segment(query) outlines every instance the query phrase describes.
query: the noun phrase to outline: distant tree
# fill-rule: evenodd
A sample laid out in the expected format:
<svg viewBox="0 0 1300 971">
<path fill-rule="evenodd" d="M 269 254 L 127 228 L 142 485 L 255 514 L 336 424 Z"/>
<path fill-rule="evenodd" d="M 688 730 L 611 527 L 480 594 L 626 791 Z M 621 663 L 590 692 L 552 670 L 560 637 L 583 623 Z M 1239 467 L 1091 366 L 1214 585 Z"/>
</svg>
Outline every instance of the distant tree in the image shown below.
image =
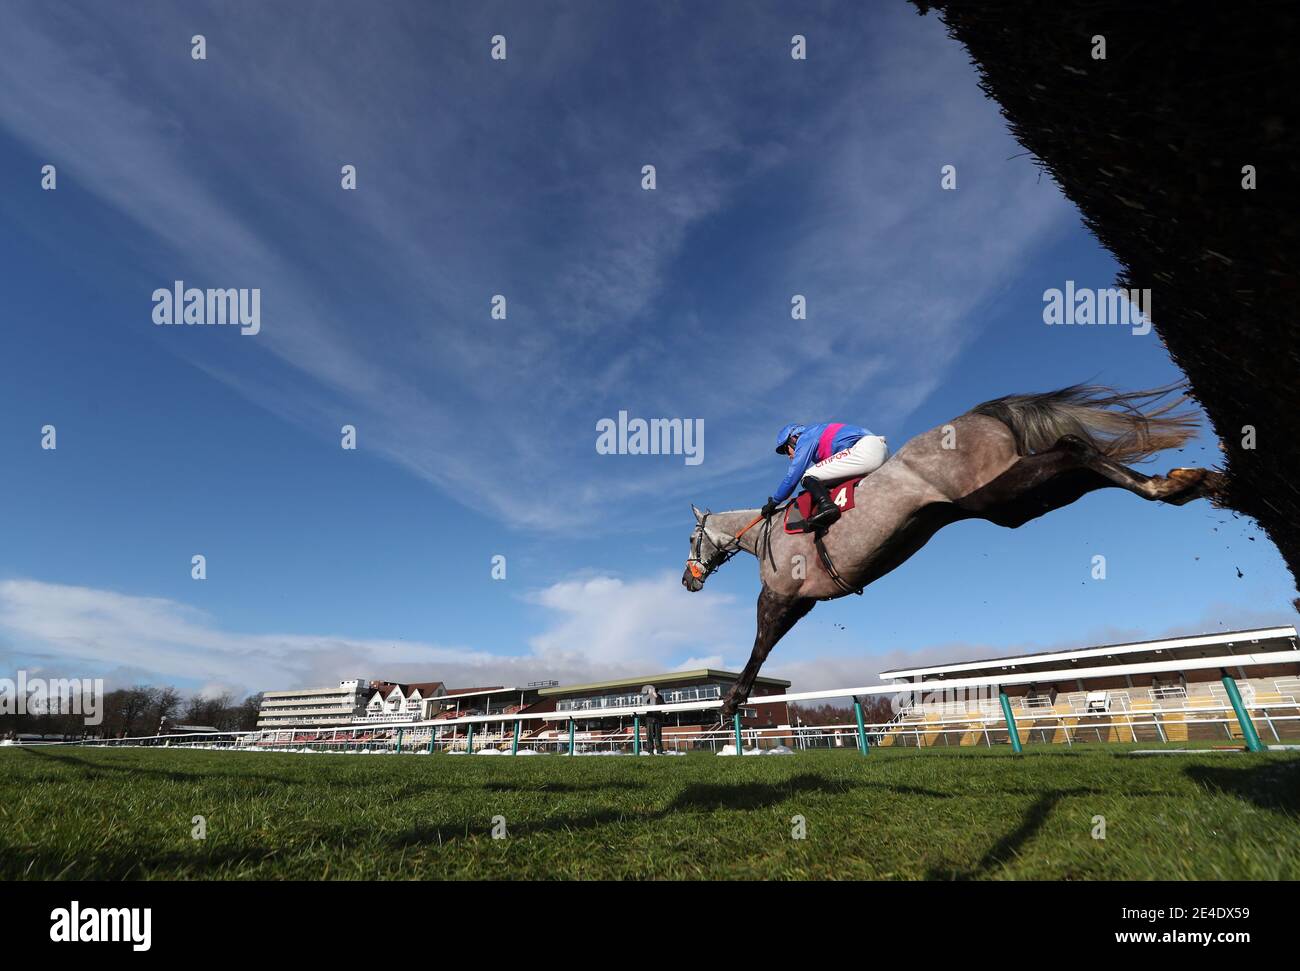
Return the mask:
<svg viewBox="0 0 1300 971">
<path fill-rule="evenodd" d="M 854 724 L 854 713 L 851 704 L 835 704 L 825 702 L 817 705 L 791 705 L 791 715 L 804 725 Z M 863 710 L 864 722 L 868 724 L 878 724 L 890 721 L 895 716 L 889 698 L 877 696 L 869 696 L 864 699 Z"/>
<path fill-rule="evenodd" d="M 157 703 L 159 690 L 149 685 L 136 685 L 128 689 L 112 693 L 117 696 L 115 713 L 120 732 L 128 736 L 154 734 L 157 727 L 157 722 L 149 724 L 148 719 Z"/>
<path fill-rule="evenodd" d="M 157 734 L 163 718 L 171 724 L 210 725 L 223 731 L 255 731 L 262 700 L 262 693 L 251 694 L 238 701 L 232 693 L 226 692 L 213 696 L 196 695 L 187 699 L 173 686 L 157 687 L 139 683 L 129 688 L 121 688 L 104 693 L 100 725 L 86 726 L 84 714 L 52 714 L 47 711 L 0 715 L 0 738 L 12 734 L 60 735 L 68 738 L 93 737 L 151 736 Z"/>
<path fill-rule="evenodd" d="M 174 722 L 181 705 L 182 697 L 178 691 L 172 685 L 157 689 L 151 714 L 151 719 L 155 727 L 165 718 L 169 722 Z"/>
<path fill-rule="evenodd" d="M 238 709 L 238 721 L 234 728 L 240 731 L 252 731 L 256 729 L 263 696 L 261 691 L 246 697 Z"/>
<path fill-rule="evenodd" d="M 234 696 L 229 691 L 213 696 L 196 695 L 190 698 L 184 710 L 184 720 L 185 724 L 206 725 L 223 730 L 234 730 L 234 726 L 238 724 L 241 708 L 235 704 Z"/>
</svg>

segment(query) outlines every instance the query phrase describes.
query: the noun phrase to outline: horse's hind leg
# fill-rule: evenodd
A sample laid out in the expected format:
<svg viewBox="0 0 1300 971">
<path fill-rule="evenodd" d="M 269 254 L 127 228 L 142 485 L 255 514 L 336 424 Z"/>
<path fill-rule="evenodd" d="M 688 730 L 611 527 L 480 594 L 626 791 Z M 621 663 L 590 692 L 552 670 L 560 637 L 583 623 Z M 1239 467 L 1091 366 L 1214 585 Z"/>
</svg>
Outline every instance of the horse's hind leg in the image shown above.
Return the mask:
<svg viewBox="0 0 1300 971">
<path fill-rule="evenodd" d="M 747 700 L 754 681 L 767 656 L 779 640 L 793 627 L 795 623 L 810 611 L 816 602 L 814 598 L 785 596 L 776 593 L 764 586 L 760 593 L 757 604 L 757 632 L 751 655 L 737 682 L 728 693 L 719 714 L 724 721 L 731 718 L 739 707 Z"/>
<path fill-rule="evenodd" d="M 1073 436 L 1065 436 L 1050 449 L 1018 459 L 1012 467 L 981 488 L 953 502 L 967 516 L 983 518 L 1000 525 L 1015 528 L 1050 511 L 1068 505 L 1089 492 L 1108 487 L 1123 488 L 1149 500 L 1181 504 L 1203 496 L 1215 496 L 1223 487 L 1222 475 L 1202 469 L 1175 470 L 1165 477 L 1146 476 L 1108 458 L 1087 442 Z"/>
<path fill-rule="evenodd" d="M 1223 474 L 1202 468 L 1174 468 L 1165 476 L 1146 476 L 1107 457 L 1091 445 L 1073 436 L 1065 436 L 1053 447 L 1067 449 L 1077 454 L 1080 463 L 1107 479 L 1111 484 L 1123 488 L 1151 501 L 1161 501 L 1179 506 L 1198 498 L 1217 498 L 1224 490 L 1227 483 Z"/>
</svg>

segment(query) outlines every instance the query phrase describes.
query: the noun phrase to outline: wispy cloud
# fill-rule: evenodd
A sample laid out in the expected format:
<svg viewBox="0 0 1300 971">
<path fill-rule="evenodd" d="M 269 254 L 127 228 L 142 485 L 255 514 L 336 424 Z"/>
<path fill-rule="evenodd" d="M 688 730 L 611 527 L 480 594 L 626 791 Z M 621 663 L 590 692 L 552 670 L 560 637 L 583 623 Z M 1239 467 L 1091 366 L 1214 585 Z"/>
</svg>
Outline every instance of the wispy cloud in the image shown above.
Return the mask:
<svg viewBox="0 0 1300 971">
<path fill-rule="evenodd" d="M 148 278 L 133 264 L 117 312 L 145 328 L 151 286 L 186 274 L 263 289 L 266 322 L 259 338 L 225 343 L 168 334 L 177 352 L 253 401 L 323 437 L 356 423 L 361 443 L 447 492 L 462 493 L 512 524 L 534 527 L 572 527 L 578 514 L 555 500 L 581 479 L 588 515 L 752 475 L 768 455 L 769 424 L 841 414 L 886 429 L 923 402 L 975 335 L 968 322 L 976 308 L 1072 210 L 1027 162 L 1005 163 L 1015 147 L 974 85 L 965 58 L 936 21 L 890 10 L 856 32 L 805 13 L 814 46 L 808 63 L 788 59 L 788 16 L 780 6 L 747 6 L 744 21 L 667 13 L 649 25 L 618 12 L 563 7 L 557 17 L 514 10 L 505 20 L 511 59 L 495 64 L 486 57 L 490 17 L 478 10 L 444 23 L 419 8 L 317 9 L 311 28 L 280 23 L 264 8 L 223 8 L 204 63 L 189 60 L 187 43 L 202 15 L 157 8 L 71 21 L 39 5 L 12 10 L 0 42 L 0 124 L 142 232 L 132 245 L 149 253 Z M 711 429 L 703 467 L 599 460 L 593 423 L 623 407 L 648 415 L 704 417 Z M 529 474 L 529 489 L 481 491 L 474 488 L 500 458 Z M 787 313 L 792 292 L 809 296 L 811 319 L 796 330 Z M 343 161 L 359 165 L 359 192 L 336 188 Z M 939 166 L 959 165 L 960 190 L 939 192 Z M 507 321 L 488 319 L 489 297 L 500 292 L 511 302 Z M 657 192 L 639 190 L 640 167 L 658 166 Z M 337 51 L 327 39 L 347 36 L 356 44 Z"/>
<path fill-rule="evenodd" d="M 601 576 L 562 581 L 528 596 L 543 609 L 542 630 L 530 640 L 530 652 L 512 656 L 464 646 L 312 633 L 240 633 L 223 630 L 210 615 L 180 602 L 92 588 L 23 580 L 0 581 L 0 663 L 8 667 L 33 666 L 81 677 L 104 676 L 118 683 L 141 680 L 228 689 L 237 693 L 329 683 L 348 676 L 418 680 L 437 679 L 460 685 L 492 683 L 517 684 L 554 677 L 572 683 L 598 678 L 636 675 L 703 663 L 688 656 L 698 647 L 719 649 L 710 664 L 736 652 L 737 616 L 729 599 L 715 594 L 682 597 L 678 581 L 667 574 L 633 581 Z"/>
</svg>

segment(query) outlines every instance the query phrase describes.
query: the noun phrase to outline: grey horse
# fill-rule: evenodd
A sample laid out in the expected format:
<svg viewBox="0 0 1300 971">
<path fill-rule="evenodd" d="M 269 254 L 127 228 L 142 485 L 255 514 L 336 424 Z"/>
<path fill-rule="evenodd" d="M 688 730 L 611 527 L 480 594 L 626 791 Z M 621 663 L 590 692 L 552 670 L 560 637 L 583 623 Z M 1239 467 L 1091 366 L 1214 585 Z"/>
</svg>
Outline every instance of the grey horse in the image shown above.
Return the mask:
<svg viewBox="0 0 1300 971">
<path fill-rule="evenodd" d="M 728 720 L 747 698 L 759 670 L 776 643 L 818 602 L 857 592 L 912 557 L 943 526 L 963 519 L 983 519 L 1012 529 L 1101 488 L 1120 487 L 1149 500 L 1180 505 L 1200 497 L 1215 499 L 1227 487 L 1223 474 L 1202 468 L 1176 468 L 1163 477 L 1142 475 L 1120 463 L 1147 459 L 1158 451 L 1183 445 L 1197 430 L 1195 414 L 1175 410 L 1187 399 L 1168 400 L 1176 386 L 1132 392 L 1097 386 L 1077 385 L 1046 393 L 1010 395 L 983 403 L 947 424 L 914 437 L 857 486 L 854 504 L 822 538 L 839 582 L 828 571 L 809 534 L 786 534 L 777 515 L 762 522 L 757 509 L 710 513 L 691 506 L 697 521 L 682 582 L 692 593 L 701 589 L 709 575 L 739 550 L 759 558 L 762 587 L 757 604 L 757 631 L 749 661 L 725 700 L 720 715 Z"/>
</svg>

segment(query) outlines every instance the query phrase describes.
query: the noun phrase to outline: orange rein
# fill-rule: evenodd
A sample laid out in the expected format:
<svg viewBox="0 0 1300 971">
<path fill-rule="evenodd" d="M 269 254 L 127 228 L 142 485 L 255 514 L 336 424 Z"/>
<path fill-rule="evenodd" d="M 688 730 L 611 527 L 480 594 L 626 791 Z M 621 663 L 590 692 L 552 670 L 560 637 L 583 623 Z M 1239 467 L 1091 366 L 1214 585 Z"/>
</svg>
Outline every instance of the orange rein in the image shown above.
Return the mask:
<svg viewBox="0 0 1300 971">
<path fill-rule="evenodd" d="M 751 528 L 763 520 L 763 516 L 761 514 L 753 520 L 738 533 L 734 538 L 735 542 L 739 540 L 741 536 Z"/>
</svg>

